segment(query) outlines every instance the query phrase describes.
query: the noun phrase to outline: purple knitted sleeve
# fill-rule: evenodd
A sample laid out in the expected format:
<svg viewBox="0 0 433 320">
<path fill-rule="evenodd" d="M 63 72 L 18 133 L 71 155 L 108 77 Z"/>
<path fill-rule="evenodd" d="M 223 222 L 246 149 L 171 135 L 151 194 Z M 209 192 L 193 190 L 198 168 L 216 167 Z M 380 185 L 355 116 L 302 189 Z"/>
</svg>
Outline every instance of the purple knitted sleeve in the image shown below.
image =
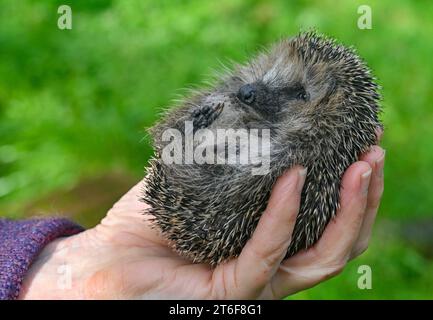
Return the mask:
<svg viewBox="0 0 433 320">
<path fill-rule="evenodd" d="M 72 222 L 63 218 L 48 218 L 44 219 L 40 219 L 18 220 L 0 219 L 0 300 L 9 299 L 16 299 L 19 294 L 22 282 L 32 263 L 39 253 L 48 243 L 61 236 L 69 236 L 81 232 L 83 228 Z"/>
</svg>

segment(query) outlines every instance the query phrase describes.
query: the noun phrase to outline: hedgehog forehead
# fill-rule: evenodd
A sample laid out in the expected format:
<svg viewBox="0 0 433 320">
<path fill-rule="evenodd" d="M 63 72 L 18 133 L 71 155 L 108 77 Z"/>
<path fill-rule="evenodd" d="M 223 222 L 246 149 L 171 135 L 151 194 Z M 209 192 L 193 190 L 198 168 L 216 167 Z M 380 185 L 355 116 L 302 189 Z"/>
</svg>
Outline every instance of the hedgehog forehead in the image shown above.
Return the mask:
<svg viewBox="0 0 433 320">
<path fill-rule="evenodd" d="M 271 88 L 284 86 L 290 83 L 302 80 L 304 71 L 304 65 L 301 61 L 295 54 L 291 47 L 285 46 L 280 44 L 267 53 L 262 53 L 240 70 L 240 77 L 244 83 L 248 83 L 261 82 Z"/>
<path fill-rule="evenodd" d="M 261 82 L 269 88 L 278 88 L 300 83 L 307 85 L 313 81 L 316 86 L 321 82 L 327 82 L 329 79 L 329 73 L 335 71 L 335 64 L 340 63 L 335 61 L 331 63 L 322 57 L 320 50 L 307 49 L 312 56 L 305 57 L 305 50 L 308 45 L 302 46 L 294 40 L 289 41 L 283 41 L 274 46 L 269 52 L 260 54 L 253 60 L 241 67 L 237 76 L 241 79 L 243 83 L 250 83 Z"/>
<path fill-rule="evenodd" d="M 283 56 L 280 56 L 274 61 L 268 69 L 265 69 L 263 74 L 261 78 L 261 81 L 270 88 L 275 87 L 279 87 L 284 85 L 288 83 L 296 82 L 296 80 L 300 80 L 301 76 L 302 69 L 300 65 L 294 61 Z"/>
</svg>

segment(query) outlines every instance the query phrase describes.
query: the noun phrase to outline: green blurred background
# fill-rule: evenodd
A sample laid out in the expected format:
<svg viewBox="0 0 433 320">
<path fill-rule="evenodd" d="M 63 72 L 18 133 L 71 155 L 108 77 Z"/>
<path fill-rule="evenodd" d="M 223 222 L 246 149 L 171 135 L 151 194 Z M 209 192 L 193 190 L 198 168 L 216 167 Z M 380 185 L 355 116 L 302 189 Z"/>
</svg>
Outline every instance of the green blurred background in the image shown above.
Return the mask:
<svg viewBox="0 0 433 320">
<path fill-rule="evenodd" d="M 384 122 L 386 127 L 383 144 L 387 151 L 385 192 L 370 248 L 362 257 L 350 263 L 341 276 L 290 298 L 433 298 L 433 106 L 432 77 L 433 35 L 433 1 L 386 0 L 376 1 L 248 1 L 232 0 L 206 1 L 112 1 L 108 0 L 40 1 L 10 1 L 0 1 L 0 216 L 25 217 L 44 214 L 60 214 L 69 216 L 87 227 L 95 225 L 117 198 L 142 177 L 146 162 L 152 151 L 145 137 L 145 129 L 157 119 L 159 112 L 188 87 L 202 83 L 222 63 L 230 60 L 244 61 L 258 49 L 279 39 L 313 27 L 319 31 L 335 37 L 345 44 L 354 46 L 374 71 L 383 87 Z M 73 14 L 73 30 L 58 30 L 57 25 L 59 4 L 70 4 Z M 364 264 L 371 266 L 373 273 L 373 287 L 370 291 L 357 289 L 358 267 Z M 372 7 L 373 23 L 371 31 L 357 29 L 358 7 L 361 3 Z"/>
</svg>

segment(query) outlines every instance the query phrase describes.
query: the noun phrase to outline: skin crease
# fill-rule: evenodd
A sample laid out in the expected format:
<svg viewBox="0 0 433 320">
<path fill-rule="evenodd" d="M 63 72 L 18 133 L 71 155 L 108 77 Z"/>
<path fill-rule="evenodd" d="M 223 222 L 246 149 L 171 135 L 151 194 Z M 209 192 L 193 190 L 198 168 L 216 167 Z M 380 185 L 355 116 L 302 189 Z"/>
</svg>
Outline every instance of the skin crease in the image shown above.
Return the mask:
<svg viewBox="0 0 433 320">
<path fill-rule="evenodd" d="M 119 200 L 96 227 L 71 237 L 57 239 L 45 248 L 34 263 L 24 281 L 20 299 L 279 299 L 316 285 L 340 273 L 348 261 L 358 256 L 367 249 L 368 244 L 384 186 L 383 171 L 385 152 L 378 146 L 374 146 L 346 171 L 342 179 L 341 206 L 335 218 L 330 222 L 320 240 L 312 247 L 282 261 L 290 241 L 300 202 L 300 194 L 305 176 L 299 166 L 290 169 L 279 178 L 273 189 L 268 205 L 253 235 L 238 258 L 226 262 L 213 269 L 204 264 L 193 264 L 173 252 L 157 231 L 150 228 L 142 213 L 146 205 L 139 201 L 142 184 L 138 184 Z M 71 283 L 64 282 L 65 270 L 70 270 Z"/>
</svg>

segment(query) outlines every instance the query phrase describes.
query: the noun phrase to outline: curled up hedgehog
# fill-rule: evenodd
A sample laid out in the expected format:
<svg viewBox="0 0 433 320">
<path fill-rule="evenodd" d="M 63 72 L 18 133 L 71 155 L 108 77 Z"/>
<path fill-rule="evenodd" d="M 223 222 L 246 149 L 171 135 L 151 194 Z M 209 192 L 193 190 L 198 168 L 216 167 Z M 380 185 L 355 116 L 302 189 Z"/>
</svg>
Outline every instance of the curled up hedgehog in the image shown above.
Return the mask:
<svg viewBox="0 0 433 320">
<path fill-rule="evenodd" d="M 213 87 L 196 92 L 177 107 L 169 110 L 151 130 L 155 152 L 148 169 L 142 200 L 151 207 L 146 213 L 153 216 L 152 222 L 177 252 L 197 262 L 208 263 L 213 266 L 239 255 L 243 247 L 252 234 L 267 204 L 271 189 L 279 176 L 287 169 L 297 164 L 304 166 L 308 171 L 301 199 L 301 206 L 286 257 L 311 246 L 318 240 L 327 224 L 335 215 L 339 205 L 339 194 L 341 179 L 345 170 L 376 142 L 376 129 L 382 126 L 378 118 L 380 97 L 377 84 L 369 69 L 354 51 L 314 32 L 308 32 L 280 42 L 248 63 L 236 66 L 217 80 Z M 252 153 L 257 148 L 260 152 Z"/>
</svg>

